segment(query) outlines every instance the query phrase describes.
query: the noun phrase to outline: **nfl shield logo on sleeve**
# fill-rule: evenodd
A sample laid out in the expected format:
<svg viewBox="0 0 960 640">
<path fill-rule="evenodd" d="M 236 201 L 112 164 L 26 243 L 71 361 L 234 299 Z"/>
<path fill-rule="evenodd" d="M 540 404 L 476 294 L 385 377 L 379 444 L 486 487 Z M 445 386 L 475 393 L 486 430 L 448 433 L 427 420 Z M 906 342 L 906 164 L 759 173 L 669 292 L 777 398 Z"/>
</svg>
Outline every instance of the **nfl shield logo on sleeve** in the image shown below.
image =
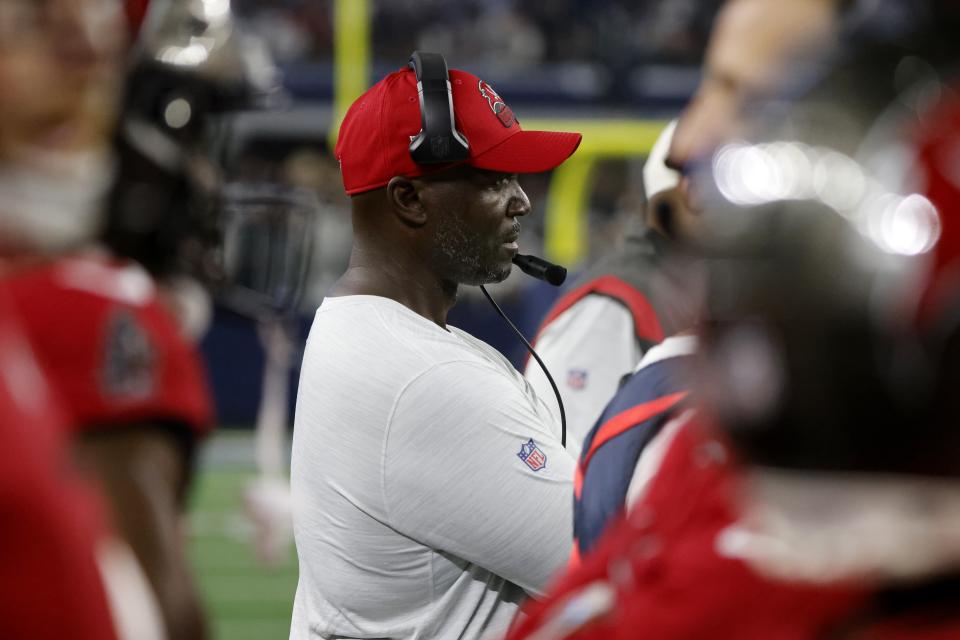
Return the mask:
<svg viewBox="0 0 960 640">
<path fill-rule="evenodd" d="M 529 468 L 536 472 L 544 468 L 546 463 L 546 455 L 536 444 L 532 438 L 526 443 L 521 446 L 521 450 L 517 455 Z"/>
<path fill-rule="evenodd" d="M 567 384 L 569 388 L 580 391 L 586 388 L 588 379 L 588 371 L 584 369 L 570 369 L 567 374 Z"/>
</svg>

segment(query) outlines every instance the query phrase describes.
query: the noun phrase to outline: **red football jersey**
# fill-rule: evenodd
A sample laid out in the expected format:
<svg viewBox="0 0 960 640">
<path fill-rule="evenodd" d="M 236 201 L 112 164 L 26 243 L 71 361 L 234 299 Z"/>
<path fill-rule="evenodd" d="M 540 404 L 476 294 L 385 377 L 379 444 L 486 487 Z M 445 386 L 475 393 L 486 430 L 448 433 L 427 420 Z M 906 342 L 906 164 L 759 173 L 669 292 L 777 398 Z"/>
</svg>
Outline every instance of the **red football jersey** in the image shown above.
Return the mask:
<svg viewBox="0 0 960 640">
<path fill-rule="evenodd" d="M 184 424 L 197 436 L 209 431 L 212 421 L 212 403 L 206 376 L 195 348 L 183 335 L 160 299 L 153 281 L 138 265 L 92 256 L 62 258 L 19 273 L 10 278 L 8 286 L 48 382 L 65 401 L 71 430 L 77 432 L 139 422 Z"/>
<path fill-rule="evenodd" d="M 659 471 L 640 503 L 602 539 L 596 550 L 555 584 L 547 601 L 530 603 L 524 610 L 529 617 L 521 621 L 508 638 L 555 638 L 598 639 L 639 638 L 769 640 L 807 640 L 845 619 L 851 609 L 860 606 L 867 594 L 853 585 L 818 587 L 768 580 L 756 574 L 743 561 L 722 556 L 716 552 L 717 535 L 737 520 L 738 471 L 729 449 L 708 428 L 694 419 L 681 426 L 669 447 Z"/>
<path fill-rule="evenodd" d="M 8 298 L 0 290 L 0 523 L 0 638 L 113 640 L 115 633 L 94 551 L 97 539 L 102 535 L 99 509 L 92 493 L 81 488 L 69 470 L 59 417 L 55 410 L 55 403 L 22 333 L 16 325 Z"/>
</svg>

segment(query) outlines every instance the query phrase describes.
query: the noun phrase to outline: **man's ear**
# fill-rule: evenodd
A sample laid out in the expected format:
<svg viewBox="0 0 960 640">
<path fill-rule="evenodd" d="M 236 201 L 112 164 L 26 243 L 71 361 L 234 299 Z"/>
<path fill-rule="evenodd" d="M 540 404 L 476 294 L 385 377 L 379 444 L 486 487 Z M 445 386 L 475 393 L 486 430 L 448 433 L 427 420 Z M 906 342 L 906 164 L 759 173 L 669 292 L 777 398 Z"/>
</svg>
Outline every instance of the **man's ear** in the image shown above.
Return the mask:
<svg viewBox="0 0 960 640">
<path fill-rule="evenodd" d="M 411 227 L 422 227 L 428 222 L 427 212 L 421 197 L 422 185 L 402 176 L 394 176 L 388 183 L 386 189 L 388 200 L 394 212 L 403 223 Z"/>
</svg>

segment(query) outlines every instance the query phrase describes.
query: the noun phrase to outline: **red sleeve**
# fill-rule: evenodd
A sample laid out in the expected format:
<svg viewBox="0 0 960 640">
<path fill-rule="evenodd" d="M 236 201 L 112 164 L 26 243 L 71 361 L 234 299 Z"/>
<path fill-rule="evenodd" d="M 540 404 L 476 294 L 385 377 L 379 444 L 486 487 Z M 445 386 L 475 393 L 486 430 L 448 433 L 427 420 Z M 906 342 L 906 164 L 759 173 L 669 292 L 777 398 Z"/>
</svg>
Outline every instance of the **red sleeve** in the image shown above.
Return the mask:
<svg viewBox="0 0 960 640">
<path fill-rule="evenodd" d="M 799 585 L 764 579 L 738 560 L 722 557 L 715 550 L 716 535 L 738 517 L 735 497 L 741 478 L 726 446 L 710 426 L 695 418 L 681 426 L 669 447 L 657 475 L 638 504 L 602 538 L 596 550 L 556 583 L 547 601 L 528 604 L 523 611 L 529 615 L 510 636 L 509 640 L 536 637 L 536 633 L 567 620 L 566 633 L 553 636 L 579 640 L 650 638 L 736 638 L 740 640 L 796 640 L 818 636 L 816 632 L 862 601 L 863 594 L 856 590 Z M 588 587 L 595 584 L 612 591 L 612 601 L 592 608 Z"/>
<path fill-rule="evenodd" d="M 20 275 L 10 283 L 17 306 L 28 327 L 30 341 L 51 385 L 65 401 L 73 432 L 141 422 L 185 424 L 196 437 L 207 433 L 213 421 L 211 398 L 206 376 L 196 349 L 182 336 L 175 322 L 157 296 L 149 277 L 136 267 L 75 259 L 65 260 Z"/>
<path fill-rule="evenodd" d="M 94 539 L 89 513 L 84 513 L 84 500 L 73 491 L 68 491 L 63 478 L 58 477 L 54 463 L 34 448 L 32 439 L 15 437 L 7 427 L 9 416 L 3 416 L 0 431 L 0 518 L 5 523 L 0 529 L 0 637 L 38 640 L 68 638 L 105 640 L 114 638 L 111 619 L 94 553 Z"/>
<path fill-rule="evenodd" d="M 62 433 L 43 380 L 21 338 L 11 336 L 9 316 L 0 317 L 0 524 L 0 637 L 45 640 L 68 638 L 80 640 L 114 640 L 113 624 L 95 557 L 95 543 L 102 533 L 99 506 L 92 494 L 79 488 L 68 472 Z"/>
</svg>

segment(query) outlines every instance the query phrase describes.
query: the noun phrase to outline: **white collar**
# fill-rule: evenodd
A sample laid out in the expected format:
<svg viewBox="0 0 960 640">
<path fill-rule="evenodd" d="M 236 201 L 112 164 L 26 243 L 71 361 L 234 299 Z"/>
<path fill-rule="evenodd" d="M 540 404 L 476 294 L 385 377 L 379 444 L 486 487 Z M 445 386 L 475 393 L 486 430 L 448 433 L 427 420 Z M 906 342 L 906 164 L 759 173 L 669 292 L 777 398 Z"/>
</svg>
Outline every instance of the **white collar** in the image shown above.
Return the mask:
<svg viewBox="0 0 960 640">
<path fill-rule="evenodd" d="M 641 359 L 634 371 L 634 373 L 656 362 L 670 358 L 687 355 L 691 355 L 696 352 L 697 342 L 697 337 L 693 335 L 685 335 L 681 334 L 668 337 L 658 344 L 650 348 Z"/>
</svg>

